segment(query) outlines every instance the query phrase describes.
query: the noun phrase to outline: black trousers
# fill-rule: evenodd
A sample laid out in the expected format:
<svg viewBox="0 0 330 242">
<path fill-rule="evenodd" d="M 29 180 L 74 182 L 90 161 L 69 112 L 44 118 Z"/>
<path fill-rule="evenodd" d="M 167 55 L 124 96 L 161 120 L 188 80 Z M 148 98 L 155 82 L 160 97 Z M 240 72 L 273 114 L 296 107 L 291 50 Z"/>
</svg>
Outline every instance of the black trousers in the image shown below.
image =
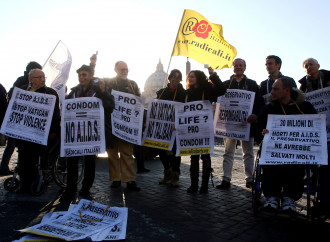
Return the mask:
<svg viewBox="0 0 330 242">
<path fill-rule="evenodd" d="M 30 142 L 20 140 L 17 145 L 18 147 L 18 174 L 20 178 L 20 183 L 21 187 L 25 189 L 29 189 L 32 183 L 38 179 L 38 163 L 39 157 L 45 149 L 45 146 Z"/>
<path fill-rule="evenodd" d="M 159 150 L 159 156 L 165 170 L 172 168 L 172 171 L 180 173 L 181 156 L 177 157 L 175 156 L 176 150 L 176 145 L 175 143 L 172 150 L 172 154 L 169 154 L 169 152 L 165 150 Z"/>
<path fill-rule="evenodd" d="M 263 171 L 262 182 L 262 188 L 263 192 L 266 197 L 281 197 L 285 196 L 290 197 L 296 200 L 301 199 L 304 187 L 304 179 L 305 175 L 306 167 L 302 165 L 267 165 L 262 167 Z"/>
<path fill-rule="evenodd" d="M 191 158 L 191 165 L 190 169 L 191 177 L 197 179 L 198 179 L 199 175 L 199 160 L 202 159 L 202 165 L 203 173 L 210 173 L 211 171 L 211 159 L 210 154 L 206 154 L 204 155 L 192 155 Z"/>
<path fill-rule="evenodd" d="M 78 171 L 78 160 L 80 159 L 79 155 L 74 157 L 69 157 L 67 161 L 67 190 L 73 191 L 77 191 Z M 82 183 L 82 189 L 85 190 L 89 191 L 93 184 L 95 177 L 95 163 L 96 157 L 95 155 L 91 155 L 89 156 L 84 156 L 85 162 L 84 177 Z"/>
</svg>

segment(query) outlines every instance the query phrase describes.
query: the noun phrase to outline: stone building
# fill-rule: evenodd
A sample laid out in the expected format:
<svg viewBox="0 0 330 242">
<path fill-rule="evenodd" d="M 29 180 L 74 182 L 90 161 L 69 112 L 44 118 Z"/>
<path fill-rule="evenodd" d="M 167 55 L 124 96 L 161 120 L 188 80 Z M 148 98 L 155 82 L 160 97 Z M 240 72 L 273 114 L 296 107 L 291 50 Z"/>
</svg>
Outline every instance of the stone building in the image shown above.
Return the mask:
<svg viewBox="0 0 330 242">
<path fill-rule="evenodd" d="M 164 87 L 168 82 L 167 77 L 167 73 L 164 71 L 163 66 L 163 65 L 159 59 L 159 63 L 157 64 L 156 71 L 149 76 L 146 81 L 144 87 L 144 91 L 142 94 L 142 98 L 143 96 L 146 100 L 146 106 L 148 106 L 149 100 L 151 98 L 156 98 L 156 92 L 160 89 Z"/>
</svg>

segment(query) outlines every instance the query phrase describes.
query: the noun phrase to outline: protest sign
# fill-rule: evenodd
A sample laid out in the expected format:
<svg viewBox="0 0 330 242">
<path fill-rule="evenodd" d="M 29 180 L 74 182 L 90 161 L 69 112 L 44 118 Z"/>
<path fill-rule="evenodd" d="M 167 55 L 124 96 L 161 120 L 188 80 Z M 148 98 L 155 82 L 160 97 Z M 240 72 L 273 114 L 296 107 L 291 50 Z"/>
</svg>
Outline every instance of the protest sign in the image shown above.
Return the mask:
<svg viewBox="0 0 330 242">
<path fill-rule="evenodd" d="M 150 99 L 147 114 L 146 122 L 146 126 L 143 138 L 143 146 L 145 146 L 160 149 L 168 150 L 172 150 L 175 138 L 175 133 L 174 129 L 175 121 L 175 106 L 176 102 L 154 99 Z"/>
<path fill-rule="evenodd" d="M 81 199 L 78 205 L 66 212 L 54 213 L 48 219 L 37 225 L 21 230 L 20 231 L 53 238 L 58 238 L 66 240 L 83 240 L 89 238 L 93 241 L 114 240 L 126 238 L 127 214 L 127 208 L 112 207 L 89 201 L 89 200 Z"/>
<path fill-rule="evenodd" d="M 144 98 L 127 93 L 120 92 L 112 89 L 112 95 L 114 96 L 115 104 L 115 108 L 111 114 L 112 124 L 112 133 L 117 137 L 133 144 L 142 145 L 142 130 L 143 126 L 144 104 Z"/>
<path fill-rule="evenodd" d="M 175 110 L 175 114 L 176 118 L 175 122 L 176 132 L 176 139 L 177 149 L 176 156 L 195 155 L 202 154 L 206 154 L 213 153 L 214 147 L 214 132 L 212 123 L 213 121 L 213 111 L 211 103 L 207 100 L 208 101 L 197 101 L 186 103 L 178 103 Z"/>
<path fill-rule="evenodd" d="M 84 98 L 67 99 L 62 101 L 61 130 L 61 151 L 60 156 L 63 157 L 93 155 L 105 152 L 105 141 L 104 118 L 104 110 L 102 102 L 99 98 L 93 97 L 82 97 Z"/>
<path fill-rule="evenodd" d="M 247 122 L 247 118 L 251 115 L 254 103 L 255 93 L 250 91 L 241 90 L 235 89 L 228 89 L 226 93 L 222 96 L 218 97 L 215 114 L 214 124 L 215 136 L 225 138 L 240 140 L 248 141 L 250 137 L 250 130 L 251 124 Z"/>
<path fill-rule="evenodd" d="M 48 137 L 56 101 L 56 96 L 52 95 L 34 92 L 26 91 L 19 88 L 15 87 L 4 118 L 1 128 L 1 133 L 12 138 L 24 140 L 43 145 L 47 145 Z"/>
<path fill-rule="evenodd" d="M 269 132 L 264 137 L 260 161 L 260 165 L 274 165 L 299 164 L 328 165 L 327 140 L 325 129 L 326 116 L 322 114 L 308 114 L 306 115 L 268 115 L 267 129 Z"/>
<path fill-rule="evenodd" d="M 306 93 L 306 101 L 310 102 L 318 112 L 326 115 L 326 124 L 327 136 L 327 140 L 330 141 L 330 85 L 329 87 Z"/>
</svg>

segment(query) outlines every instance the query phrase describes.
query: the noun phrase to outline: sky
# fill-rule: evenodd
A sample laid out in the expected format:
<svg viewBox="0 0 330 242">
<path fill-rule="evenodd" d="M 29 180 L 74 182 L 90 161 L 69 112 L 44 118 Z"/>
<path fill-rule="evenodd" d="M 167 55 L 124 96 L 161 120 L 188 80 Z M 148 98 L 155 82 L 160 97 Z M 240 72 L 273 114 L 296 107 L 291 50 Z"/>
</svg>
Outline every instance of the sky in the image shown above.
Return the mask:
<svg viewBox="0 0 330 242">
<path fill-rule="evenodd" d="M 43 65 L 60 39 L 68 47 L 73 59 L 70 76 L 68 82 L 68 87 L 72 87 L 78 84 L 78 79 L 75 71 L 83 64 L 88 64 L 90 56 L 98 50 L 98 59 L 95 75 L 99 77 L 115 77 L 114 63 L 119 60 L 127 62 L 130 70 L 129 78 L 135 80 L 143 92 L 145 80 L 155 71 L 159 60 L 163 63 L 165 72 L 175 68 L 185 73 L 186 57 L 177 56 L 171 57 L 173 47 L 184 9 L 190 9 L 198 12 L 211 22 L 222 25 L 224 39 L 237 48 L 237 57 L 245 59 L 247 66 L 245 74 L 251 79 L 256 80 L 258 84 L 267 78 L 268 74 L 265 67 L 265 57 L 272 54 L 280 56 L 283 62 L 281 72 L 285 75 L 290 76 L 297 81 L 305 75 L 302 65 L 302 61 L 307 58 L 312 57 L 318 60 L 322 69 L 330 70 L 329 45 L 330 33 L 329 29 L 330 19 L 328 13 L 330 9 L 330 0 L 279 0 L 275 1 L 261 0 L 215 0 L 191 1 L 181 0 L 168 0 L 164 1 L 150 0 L 95 0 L 91 1 L 83 0 L 59 0 L 55 1 L 45 0 L 0 0 L 0 64 L 2 72 L 0 82 L 8 91 L 16 79 L 23 74 L 28 61 L 36 61 Z M 232 67 L 216 71 L 223 81 L 229 79 L 233 72 Z M 192 70 L 200 70 L 207 71 L 202 64 L 190 59 Z"/>
</svg>

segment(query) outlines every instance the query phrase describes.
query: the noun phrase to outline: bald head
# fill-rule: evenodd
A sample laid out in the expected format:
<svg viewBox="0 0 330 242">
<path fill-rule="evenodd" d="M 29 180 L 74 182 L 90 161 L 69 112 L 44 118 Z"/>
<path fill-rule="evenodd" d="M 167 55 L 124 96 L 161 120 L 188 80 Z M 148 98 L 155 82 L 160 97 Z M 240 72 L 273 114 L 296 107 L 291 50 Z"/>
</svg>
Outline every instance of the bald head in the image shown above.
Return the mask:
<svg viewBox="0 0 330 242">
<path fill-rule="evenodd" d="M 116 73 L 118 78 L 122 80 L 127 80 L 128 72 L 129 71 L 128 68 L 127 64 L 123 61 L 117 61 L 115 65 L 115 69 L 114 69 Z"/>
</svg>

